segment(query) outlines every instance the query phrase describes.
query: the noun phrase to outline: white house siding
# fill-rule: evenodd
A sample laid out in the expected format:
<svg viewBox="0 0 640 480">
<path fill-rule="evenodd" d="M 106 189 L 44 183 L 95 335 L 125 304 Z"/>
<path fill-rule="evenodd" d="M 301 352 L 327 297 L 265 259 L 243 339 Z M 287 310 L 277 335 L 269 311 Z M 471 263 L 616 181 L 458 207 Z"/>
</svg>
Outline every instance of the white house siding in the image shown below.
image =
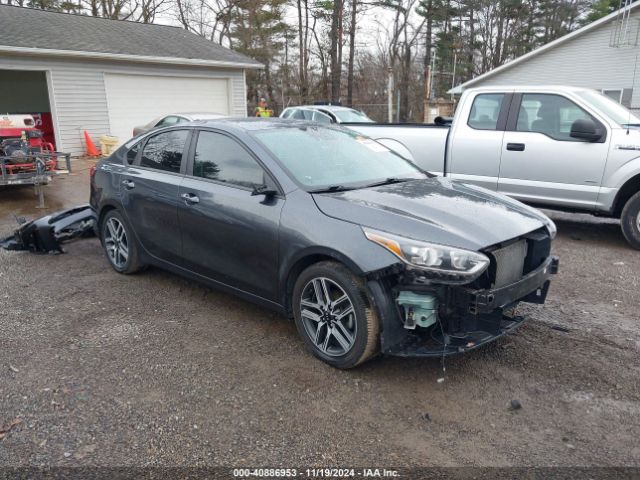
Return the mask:
<svg viewBox="0 0 640 480">
<path fill-rule="evenodd" d="M 109 117 L 104 82 L 104 72 L 132 74 L 217 78 L 229 79 L 231 89 L 229 110 L 233 116 L 247 116 L 246 108 L 244 74 L 242 69 L 229 69 L 204 67 L 157 65 L 145 63 L 93 61 L 83 59 L 75 60 L 58 60 L 50 57 L 36 56 L 17 56 L 1 55 L 0 60 L 0 69 L 34 70 L 47 71 L 50 100 L 58 149 L 76 155 L 84 155 L 85 147 L 82 133 L 85 129 L 97 142 L 98 137 L 110 133 Z"/>
<path fill-rule="evenodd" d="M 622 47 L 614 48 L 609 46 L 612 27 L 612 23 L 608 22 L 545 51 L 524 60 L 520 63 L 489 76 L 468 86 L 469 88 L 481 86 L 500 85 L 522 85 L 543 84 L 568 85 L 598 89 L 633 89 L 633 95 L 630 102 L 625 97 L 622 101 L 635 110 L 640 110 L 640 64 L 638 67 L 634 86 L 634 66 L 640 47 Z M 640 11 L 636 10 L 631 13 L 633 37 L 638 33 L 640 18 Z"/>
</svg>

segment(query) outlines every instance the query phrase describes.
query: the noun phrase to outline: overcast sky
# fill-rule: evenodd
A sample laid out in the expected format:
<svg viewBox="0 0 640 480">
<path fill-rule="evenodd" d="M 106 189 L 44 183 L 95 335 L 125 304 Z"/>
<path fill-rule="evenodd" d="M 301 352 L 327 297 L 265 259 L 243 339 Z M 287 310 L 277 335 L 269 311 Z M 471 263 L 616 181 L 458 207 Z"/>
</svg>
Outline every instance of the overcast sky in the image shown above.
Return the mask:
<svg viewBox="0 0 640 480">
<path fill-rule="evenodd" d="M 388 9 L 377 7 L 367 7 L 367 9 L 359 14 L 359 22 L 356 37 L 356 47 L 361 50 L 366 49 L 373 51 L 377 51 L 379 44 L 385 45 L 388 39 L 384 26 L 389 25 L 393 22 L 394 14 Z M 176 26 L 180 26 L 175 14 L 171 12 L 165 12 L 156 16 L 156 23 Z M 288 7 L 285 11 L 284 20 L 290 25 L 297 26 L 298 19 L 296 9 Z M 344 56 L 345 62 L 348 58 L 348 32 L 345 32 L 346 51 Z M 414 12 L 414 18 L 418 16 Z M 348 11 L 344 13 L 351 15 Z M 419 52 L 421 56 L 423 52 Z"/>
</svg>

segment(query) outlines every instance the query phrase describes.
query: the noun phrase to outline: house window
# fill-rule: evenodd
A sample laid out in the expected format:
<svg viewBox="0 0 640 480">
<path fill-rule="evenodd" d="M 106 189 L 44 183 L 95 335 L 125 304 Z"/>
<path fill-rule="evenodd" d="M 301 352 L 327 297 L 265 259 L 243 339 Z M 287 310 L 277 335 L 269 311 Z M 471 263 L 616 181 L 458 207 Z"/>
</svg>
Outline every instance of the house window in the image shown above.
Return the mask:
<svg viewBox="0 0 640 480">
<path fill-rule="evenodd" d="M 601 93 L 615 101 L 619 103 L 622 103 L 622 99 L 623 91 L 622 89 L 603 89 L 602 88 Z"/>
</svg>

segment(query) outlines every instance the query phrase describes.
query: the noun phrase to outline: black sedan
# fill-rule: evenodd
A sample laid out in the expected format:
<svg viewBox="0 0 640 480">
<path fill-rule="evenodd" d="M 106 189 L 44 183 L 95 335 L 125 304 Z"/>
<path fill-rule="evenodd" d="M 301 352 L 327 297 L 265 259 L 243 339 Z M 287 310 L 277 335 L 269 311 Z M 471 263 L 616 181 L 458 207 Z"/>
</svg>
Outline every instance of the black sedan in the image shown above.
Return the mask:
<svg viewBox="0 0 640 480">
<path fill-rule="evenodd" d="M 338 368 L 352 368 L 379 353 L 404 356 L 440 356 L 467 351 L 511 331 L 525 320 L 514 312 L 518 302 L 544 303 L 551 275 L 557 271 L 557 259 L 549 254 L 556 226 L 541 213 L 504 196 L 428 174 L 381 144 L 341 127 L 274 119 L 230 119 L 189 123 L 153 131 L 133 139 L 98 164 L 91 178 L 91 204 L 96 212 L 101 240 L 112 268 L 129 275 L 151 264 L 239 295 L 294 318 L 299 332 L 311 353 Z"/>
</svg>

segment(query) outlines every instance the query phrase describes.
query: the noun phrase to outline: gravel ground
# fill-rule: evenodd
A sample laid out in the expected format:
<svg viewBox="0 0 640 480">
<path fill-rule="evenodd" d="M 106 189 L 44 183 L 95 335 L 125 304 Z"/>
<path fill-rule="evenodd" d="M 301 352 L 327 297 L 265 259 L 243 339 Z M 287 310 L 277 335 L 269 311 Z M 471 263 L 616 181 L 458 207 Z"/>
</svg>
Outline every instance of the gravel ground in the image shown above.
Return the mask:
<svg viewBox="0 0 640 480">
<path fill-rule="evenodd" d="M 513 334 L 479 350 L 446 361 L 446 382 L 436 383 L 443 371 L 439 360 L 376 359 L 353 371 L 343 372 L 324 365 L 306 353 L 292 323 L 264 309 L 156 269 L 132 276 L 117 275 L 109 266 L 97 238 L 70 243 L 64 256 L 0 251 L 0 432 L 19 421 L 0 438 L 0 465 L 7 466 L 348 466 L 640 466 L 640 312 L 640 253 L 627 247 L 616 222 L 584 216 L 552 213 L 560 231 L 554 247 L 562 262 L 545 307 L 526 307 L 532 320 Z M 87 161 L 76 162 L 76 175 L 57 179 L 47 189 L 48 211 L 37 211 L 31 188 L 0 190 L 0 234 L 8 234 L 14 227 L 13 213 L 35 217 L 62 207 L 87 202 Z M 519 410 L 508 408 L 514 398 L 523 405 Z"/>
</svg>

